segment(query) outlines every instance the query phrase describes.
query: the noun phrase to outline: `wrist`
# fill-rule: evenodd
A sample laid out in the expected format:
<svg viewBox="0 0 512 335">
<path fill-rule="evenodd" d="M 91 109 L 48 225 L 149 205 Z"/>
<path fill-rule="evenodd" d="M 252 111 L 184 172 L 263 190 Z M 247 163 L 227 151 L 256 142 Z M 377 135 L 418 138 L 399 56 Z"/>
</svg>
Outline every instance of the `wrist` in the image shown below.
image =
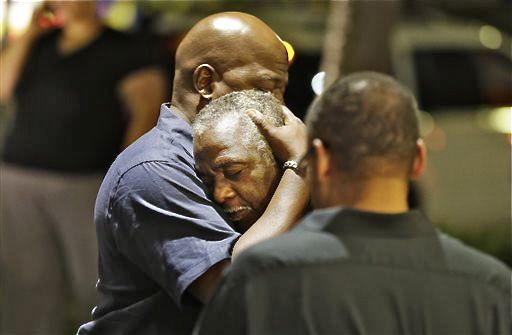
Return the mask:
<svg viewBox="0 0 512 335">
<path fill-rule="evenodd" d="M 297 160 L 288 160 L 284 162 L 282 167 L 283 171 L 289 169 L 293 171 L 298 172 L 299 168 L 299 165 Z"/>
<path fill-rule="evenodd" d="M 305 178 L 305 165 L 301 163 L 301 160 L 289 160 L 285 162 L 284 162 L 282 166 L 282 168 L 283 174 L 288 171 L 289 171 L 298 176 L 302 178 Z"/>
</svg>

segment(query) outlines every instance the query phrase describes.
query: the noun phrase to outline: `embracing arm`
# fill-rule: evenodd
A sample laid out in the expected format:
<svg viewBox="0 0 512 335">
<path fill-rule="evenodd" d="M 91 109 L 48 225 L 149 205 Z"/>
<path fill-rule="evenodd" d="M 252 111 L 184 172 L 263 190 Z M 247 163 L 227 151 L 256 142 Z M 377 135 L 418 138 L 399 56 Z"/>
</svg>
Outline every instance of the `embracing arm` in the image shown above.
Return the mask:
<svg viewBox="0 0 512 335">
<path fill-rule="evenodd" d="M 268 208 L 259 220 L 241 237 L 229 227 L 207 197 L 200 182 L 195 176 L 193 168 L 178 162 L 146 162 L 124 174 L 116 191 L 112 219 L 119 223 L 114 231 L 117 246 L 123 254 L 168 292 L 175 302 L 179 302 L 185 289 L 203 303 L 208 303 L 218 285 L 223 271 L 230 263 L 230 249 L 234 246 L 233 252 L 235 256 L 244 249 L 256 243 L 284 232 L 297 221 L 303 210 L 308 199 L 307 189 L 301 177 L 291 170 L 285 172 Z M 287 125 L 280 127 L 278 134 L 288 131 L 295 139 L 293 143 L 303 143 L 296 138 L 305 138 L 305 128 L 300 120 L 290 119 Z M 302 147 L 290 151 L 294 155 L 287 155 L 286 159 L 296 159 L 302 151 Z"/>
<path fill-rule="evenodd" d="M 259 242 L 279 235 L 290 229 L 299 219 L 303 213 L 309 200 L 309 191 L 303 177 L 288 168 L 284 172 L 276 190 L 267 208 L 261 217 L 238 239 L 233 248 L 232 257 L 236 258 L 242 251 Z M 288 110 L 284 108 L 285 120 L 285 125 L 281 127 L 273 127 L 259 114 L 248 114 L 260 129 L 270 144 L 278 160 L 282 161 L 293 160 L 298 161 L 303 155 L 306 149 L 306 141 L 307 135 L 305 125 Z M 226 260 L 212 267 L 190 285 L 188 291 L 204 303 L 209 301 L 219 282 L 223 270 L 229 266 L 230 262 Z"/>
<path fill-rule="evenodd" d="M 289 230 L 301 217 L 307 205 L 309 198 L 308 190 L 303 178 L 290 169 L 285 170 L 277 188 L 267 208 L 263 214 L 239 239 L 234 246 L 232 255 L 234 259 L 244 250 L 253 245 L 264 240 L 274 237 Z"/>
<path fill-rule="evenodd" d="M 309 200 L 309 195 L 307 187 L 303 179 L 293 171 L 289 169 L 284 172 L 280 182 L 267 208 L 261 217 L 238 239 L 233 248 L 232 257 L 235 258 L 241 252 L 253 245 L 264 240 L 277 236 L 289 230 L 300 218 Z M 224 260 L 213 266 L 197 279 L 189 286 L 188 291 L 191 293 L 203 303 L 207 303 L 211 298 L 220 281 L 222 273 L 230 264 L 229 260 Z"/>
<path fill-rule="evenodd" d="M 257 243 L 276 236 L 289 230 L 301 217 L 309 201 L 309 191 L 303 176 L 299 175 L 293 169 L 286 169 L 270 202 L 262 216 L 242 235 L 234 246 L 232 255 L 235 259 L 240 252 Z M 306 153 L 307 141 L 307 129 L 301 120 L 285 107 L 283 107 L 285 125 L 280 127 L 271 126 L 258 111 L 252 110 L 248 111 L 248 115 L 258 127 L 269 143 L 278 161 L 282 163 L 291 160 L 297 161 Z"/>
</svg>

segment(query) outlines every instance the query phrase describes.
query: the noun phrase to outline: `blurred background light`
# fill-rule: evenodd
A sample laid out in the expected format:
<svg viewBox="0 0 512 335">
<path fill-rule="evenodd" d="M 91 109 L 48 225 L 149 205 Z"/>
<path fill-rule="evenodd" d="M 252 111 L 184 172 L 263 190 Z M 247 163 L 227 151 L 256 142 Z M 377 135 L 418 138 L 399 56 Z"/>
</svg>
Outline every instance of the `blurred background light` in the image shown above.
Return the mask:
<svg viewBox="0 0 512 335">
<path fill-rule="evenodd" d="M 480 28 L 479 33 L 479 38 L 482 45 L 490 49 L 497 49 L 501 47 L 502 41 L 502 36 L 501 32 L 497 29 L 493 27 L 488 25 L 485 25 Z"/>
<path fill-rule="evenodd" d="M 5 29 L 7 5 L 7 1 L 5 0 L 0 0 L 0 39 L 2 39 L 5 33 Z"/>
<path fill-rule="evenodd" d="M 324 73 L 323 71 L 318 73 L 314 76 L 313 77 L 311 82 L 311 86 L 313 90 L 316 95 L 320 95 L 323 91 L 324 90 L 325 72 Z"/>
<path fill-rule="evenodd" d="M 491 131 L 501 133 L 508 134 L 512 134 L 512 107 L 502 107 L 480 112 L 477 117 L 479 125 L 483 128 Z"/>
<path fill-rule="evenodd" d="M 434 127 L 432 131 L 426 136 L 425 137 L 425 142 L 428 149 L 434 152 L 439 152 L 443 151 L 446 147 L 447 143 L 447 137 L 446 133 L 442 128 L 438 127 Z"/>
<path fill-rule="evenodd" d="M 7 15 L 7 27 L 9 34 L 9 38 L 19 36 L 25 32 L 29 27 L 33 11 L 36 6 L 38 6 L 41 1 L 39 0 L 33 1 L 13 1 L 10 5 Z"/>
<path fill-rule="evenodd" d="M 432 132 L 435 126 L 435 124 L 433 116 L 429 113 L 424 111 L 420 111 L 420 133 L 422 137 L 427 136 Z"/>
<path fill-rule="evenodd" d="M 123 31 L 133 27 L 136 20 L 137 14 L 137 3 L 134 1 L 115 1 L 110 5 L 106 14 L 104 18 L 106 24 L 115 29 Z"/>
<path fill-rule="evenodd" d="M 498 132 L 502 133 L 511 134 L 512 132 L 512 107 L 501 107 L 503 108 L 498 108 L 491 111 L 488 116 L 488 121 L 490 128 Z"/>
</svg>

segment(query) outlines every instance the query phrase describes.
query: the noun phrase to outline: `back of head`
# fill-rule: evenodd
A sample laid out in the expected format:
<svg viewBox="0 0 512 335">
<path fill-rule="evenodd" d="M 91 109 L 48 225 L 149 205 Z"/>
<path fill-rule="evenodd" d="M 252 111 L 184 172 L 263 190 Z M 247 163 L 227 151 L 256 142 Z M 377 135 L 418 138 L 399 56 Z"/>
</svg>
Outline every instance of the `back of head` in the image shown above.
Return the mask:
<svg viewBox="0 0 512 335">
<path fill-rule="evenodd" d="M 255 109 L 262 113 L 270 123 L 276 126 L 281 126 L 285 123 L 280 103 L 269 93 L 257 90 L 246 90 L 230 93 L 212 101 L 202 109 L 195 119 L 192 125 L 193 129 L 194 141 L 200 141 L 203 134 L 209 130 L 218 128 L 225 129 L 230 128 L 230 125 L 235 125 L 238 133 L 243 134 L 240 144 L 250 150 L 257 150 L 264 159 L 269 160 L 275 165 L 275 161 L 271 149 L 267 142 L 256 126 L 244 112 L 250 109 Z"/>
<path fill-rule="evenodd" d="M 346 176 L 354 179 L 378 176 L 398 176 L 407 178 L 416 152 L 416 143 L 419 137 L 418 112 L 416 101 L 411 93 L 391 77 L 382 74 L 371 72 L 361 72 L 349 75 L 337 81 L 331 86 L 310 106 L 306 120 L 310 134 L 311 139 L 318 138 L 322 140 L 336 160 L 337 166 Z"/>
</svg>

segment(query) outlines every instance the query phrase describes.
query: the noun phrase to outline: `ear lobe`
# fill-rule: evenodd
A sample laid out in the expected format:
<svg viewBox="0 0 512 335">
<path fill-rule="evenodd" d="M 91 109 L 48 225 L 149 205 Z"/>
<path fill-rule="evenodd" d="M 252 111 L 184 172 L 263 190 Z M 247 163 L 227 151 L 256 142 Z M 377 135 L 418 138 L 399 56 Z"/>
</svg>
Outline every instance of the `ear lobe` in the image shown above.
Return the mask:
<svg viewBox="0 0 512 335">
<path fill-rule="evenodd" d="M 203 98 L 207 99 L 211 99 L 213 95 L 213 91 L 212 84 L 214 80 L 214 75 L 216 74 L 215 70 L 211 65 L 207 64 L 200 64 L 195 70 L 193 74 L 193 78 L 194 86 L 196 90 Z"/>
<path fill-rule="evenodd" d="M 427 154 L 427 150 L 424 142 L 422 139 L 418 139 L 416 143 L 416 155 L 414 159 L 410 175 L 410 179 L 416 179 L 422 176 L 426 168 Z"/>
<path fill-rule="evenodd" d="M 325 180 L 328 176 L 330 172 L 330 155 L 321 139 L 316 138 L 312 141 L 312 145 L 316 156 L 316 171 L 318 180 Z"/>
</svg>

